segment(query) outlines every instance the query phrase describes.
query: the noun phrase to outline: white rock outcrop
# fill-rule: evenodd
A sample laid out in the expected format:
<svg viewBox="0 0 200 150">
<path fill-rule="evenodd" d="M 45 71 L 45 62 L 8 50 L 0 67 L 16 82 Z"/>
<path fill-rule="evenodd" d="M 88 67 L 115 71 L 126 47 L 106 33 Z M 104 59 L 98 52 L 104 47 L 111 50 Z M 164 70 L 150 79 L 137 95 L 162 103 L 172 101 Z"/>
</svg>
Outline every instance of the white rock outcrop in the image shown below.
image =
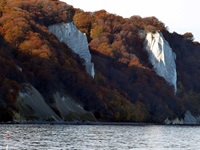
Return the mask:
<svg viewBox="0 0 200 150">
<path fill-rule="evenodd" d="M 48 30 L 56 36 L 60 42 L 63 42 L 71 48 L 75 53 L 79 55 L 79 57 L 84 59 L 85 60 L 85 64 L 86 70 L 94 79 L 95 72 L 94 71 L 94 65 L 91 61 L 91 55 L 88 47 L 88 43 L 86 35 L 79 30 L 77 29 L 76 25 L 72 22 L 68 23 L 61 23 L 49 26 L 48 29 Z"/>
<path fill-rule="evenodd" d="M 174 90 L 176 94 L 177 88 L 177 77 L 176 66 L 175 62 L 176 56 L 169 44 L 164 38 L 161 32 L 158 31 L 154 33 L 147 33 L 145 41 L 145 48 L 147 51 L 149 55 L 149 59 L 152 64 L 154 69 L 157 74 L 165 79 L 168 83 L 174 87 Z"/>
<path fill-rule="evenodd" d="M 164 122 L 164 124 L 171 124 L 175 125 L 179 124 L 177 125 L 184 124 L 184 120 L 182 119 L 177 118 L 173 120 L 169 120 L 168 117 Z"/>
</svg>

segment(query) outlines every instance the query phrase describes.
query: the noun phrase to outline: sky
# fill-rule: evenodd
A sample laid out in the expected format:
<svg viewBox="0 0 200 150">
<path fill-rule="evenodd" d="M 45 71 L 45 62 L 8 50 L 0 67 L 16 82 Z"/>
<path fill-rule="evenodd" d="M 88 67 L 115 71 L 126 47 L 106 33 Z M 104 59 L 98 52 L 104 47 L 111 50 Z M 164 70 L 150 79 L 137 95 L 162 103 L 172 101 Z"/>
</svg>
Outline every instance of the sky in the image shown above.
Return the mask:
<svg viewBox="0 0 200 150">
<path fill-rule="evenodd" d="M 180 34 L 184 34 L 186 32 L 190 32 L 194 35 L 195 41 L 199 41 L 200 43 L 200 0 L 145 0 L 61 0 L 72 6 L 76 8 L 79 8 L 85 11 L 95 11 L 103 9 L 110 13 L 112 13 L 128 18 L 134 15 L 138 15 L 142 17 L 147 17 L 154 16 L 164 23 L 168 28 L 170 32 L 174 32 L 174 31 Z"/>
</svg>

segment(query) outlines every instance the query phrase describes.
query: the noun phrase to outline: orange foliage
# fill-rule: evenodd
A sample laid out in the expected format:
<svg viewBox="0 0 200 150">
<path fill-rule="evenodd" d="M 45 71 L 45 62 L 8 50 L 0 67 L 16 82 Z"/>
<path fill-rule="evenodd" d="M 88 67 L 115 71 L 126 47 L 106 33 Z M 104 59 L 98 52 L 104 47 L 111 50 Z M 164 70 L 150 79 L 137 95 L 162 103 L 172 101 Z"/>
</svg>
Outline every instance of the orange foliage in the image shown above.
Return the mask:
<svg viewBox="0 0 200 150">
<path fill-rule="evenodd" d="M 154 17 L 142 18 L 138 16 L 133 16 L 129 19 L 124 19 L 121 17 L 110 14 L 103 10 L 90 14 L 90 19 L 86 19 L 91 21 L 90 35 L 89 37 L 90 41 L 89 45 L 93 54 L 93 61 L 94 61 L 96 70 L 99 70 L 104 77 L 109 80 L 110 84 L 126 93 L 133 103 L 138 102 L 137 109 L 146 107 L 149 113 L 155 114 L 158 113 L 157 119 L 160 120 L 164 119 L 166 115 L 173 116 L 171 112 L 177 113 L 181 114 L 183 110 L 178 105 L 178 100 L 173 94 L 173 90 L 166 83 L 163 79 L 159 77 L 152 71 L 148 68 L 149 66 L 148 56 L 143 49 L 144 36 L 140 35 L 145 31 L 166 30 L 164 24 Z M 85 13 L 77 11 L 77 15 L 73 18 L 78 22 L 78 26 L 80 30 L 84 31 L 84 25 L 80 25 L 82 17 Z M 160 112 L 155 106 L 162 102 L 170 108 L 164 108 L 164 106 L 160 106 L 165 112 Z M 119 100 L 115 100 L 117 101 L 112 101 L 108 107 L 115 107 L 120 105 Z M 172 103 L 176 103 L 177 108 L 175 110 L 171 105 Z M 119 119 L 122 114 L 116 114 L 115 118 Z M 103 78 L 98 77 L 97 79 L 98 81 Z M 163 93 L 168 93 L 167 96 Z M 170 101 L 169 102 L 168 97 L 170 97 Z"/>
<path fill-rule="evenodd" d="M 142 18 L 138 16 L 134 16 L 129 19 L 125 19 L 119 16 L 110 14 L 103 10 L 92 13 L 77 10 L 74 20 L 79 29 L 87 35 L 92 54 L 92 58 L 95 65 L 95 80 L 86 73 L 81 59 L 70 50 L 67 45 L 59 42 L 57 38 L 48 32 L 47 26 L 55 23 L 66 22 L 71 22 L 74 14 L 74 9 L 70 6 L 60 1 L 52 0 L 14 0 L 4 5 L 0 9 L 0 41 L 2 44 L 0 48 L 0 83 L 0 97 L 10 103 L 14 103 L 18 95 L 17 94 L 20 89 L 20 84 L 24 82 L 31 83 L 44 96 L 48 103 L 52 103 L 52 94 L 56 91 L 63 91 L 75 95 L 83 102 L 84 108 L 92 112 L 98 119 L 106 121 L 157 121 L 161 122 L 168 117 L 173 117 L 174 114 L 182 115 L 182 109 L 178 102 L 179 99 L 173 94 L 173 90 L 166 84 L 165 80 L 157 76 L 152 70 L 148 68 L 148 60 L 143 49 L 143 43 L 144 37 L 138 35 L 145 30 L 165 30 L 164 24 L 159 21 L 154 17 Z M 16 64 L 23 68 L 23 72 L 20 71 Z M 8 58 L 3 57 L 8 55 Z"/>
<path fill-rule="evenodd" d="M 187 32 L 183 34 L 183 37 L 188 40 L 193 41 L 194 39 L 194 37 L 192 33 L 188 32 Z"/>
<path fill-rule="evenodd" d="M 41 39 L 39 36 L 39 34 L 35 33 L 29 32 L 29 36 L 28 36 L 27 40 L 24 41 L 24 42 L 20 44 L 19 49 L 21 53 L 22 51 L 22 53 L 31 55 L 35 56 L 35 55 L 45 58 L 49 58 L 51 55 L 51 51 L 48 45 L 43 41 Z"/>
<path fill-rule="evenodd" d="M 75 14 L 74 18 L 74 22 L 76 25 L 77 26 L 80 28 L 81 32 L 86 33 L 87 37 L 89 38 L 91 26 L 92 21 L 91 18 L 91 13 L 89 12 L 84 12 L 80 11 L 80 12 Z"/>
</svg>

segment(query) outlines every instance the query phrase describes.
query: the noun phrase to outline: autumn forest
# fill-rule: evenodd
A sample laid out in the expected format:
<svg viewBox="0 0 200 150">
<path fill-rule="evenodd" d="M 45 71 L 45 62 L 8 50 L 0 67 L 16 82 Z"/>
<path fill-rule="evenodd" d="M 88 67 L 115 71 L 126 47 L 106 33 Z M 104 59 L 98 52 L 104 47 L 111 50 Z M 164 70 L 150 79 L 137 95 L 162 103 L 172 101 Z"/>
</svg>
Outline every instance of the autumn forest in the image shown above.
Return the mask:
<svg viewBox="0 0 200 150">
<path fill-rule="evenodd" d="M 13 112 L 18 112 L 16 104 L 20 91 L 24 90 L 23 83 L 29 83 L 35 87 L 41 94 L 44 98 L 46 102 L 59 117 L 60 115 L 59 111 L 54 105 L 53 93 L 57 91 L 61 91 L 77 98 L 84 105 L 84 109 L 91 112 L 98 121 L 142 122 L 163 123 L 166 118 L 173 119 L 183 117 L 186 110 L 190 110 L 193 115 L 200 115 L 200 52 L 200 43 L 194 42 L 192 33 L 188 32 L 183 35 L 176 33 L 170 33 L 165 25 L 155 17 L 150 17 L 144 18 L 134 15 L 129 18 L 125 18 L 109 13 L 104 10 L 100 10 L 95 12 L 85 12 L 80 9 L 76 9 L 71 6 L 57 0 L 0 0 L 0 115 L 0 121 L 9 121 L 13 120 Z M 144 48 L 145 33 L 161 31 L 171 47 L 176 54 L 177 79 L 178 92 L 174 93 L 173 87 L 168 84 L 164 79 L 156 74 Z M 48 26 L 58 23 L 73 21 L 79 30 L 87 35 L 88 44 L 94 65 L 95 73 L 94 79 L 85 71 L 82 59 L 76 54 L 65 44 L 59 41 L 53 34 L 48 31 Z"/>
</svg>

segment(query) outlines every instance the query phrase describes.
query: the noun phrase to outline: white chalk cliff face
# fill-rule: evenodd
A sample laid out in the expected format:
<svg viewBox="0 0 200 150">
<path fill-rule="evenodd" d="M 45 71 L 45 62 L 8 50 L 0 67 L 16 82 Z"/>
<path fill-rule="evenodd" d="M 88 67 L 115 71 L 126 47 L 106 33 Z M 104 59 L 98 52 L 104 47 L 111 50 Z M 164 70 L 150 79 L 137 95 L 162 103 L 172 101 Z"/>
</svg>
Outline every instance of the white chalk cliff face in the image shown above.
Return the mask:
<svg viewBox="0 0 200 150">
<path fill-rule="evenodd" d="M 176 56 L 169 44 L 164 38 L 161 32 L 156 31 L 158 32 L 152 33 L 147 33 L 145 43 L 145 48 L 148 52 L 150 61 L 152 64 L 155 71 L 158 75 L 162 77 L 171 85 L 173 85 L 175 93 L 177 90 L 177 83 L 176 85 L 177 79 L 176 66 L 175 62 Z"/>
<path fill-rule="evenodd" d="M 88 43 L 86 35 L 84 34 L 79 30 L 77 28 L 73 22 L 69 22 L 71 23 L 61 23 L 53 25 L 52 25 L 48 27 L 49 31 L 55 35 L 57 35 L 56 36 L 60 42 L 63 42 L 71 48 L 75 53 L 79 55 L 79 57 L 84 59 L 85 60 L 85 64 L 86 70 L 94 79 L 95 72 L 94 74 L 94 65 L 95 64 L 91 63 L 91 55 L 88 47 Z"/>
</svg>

